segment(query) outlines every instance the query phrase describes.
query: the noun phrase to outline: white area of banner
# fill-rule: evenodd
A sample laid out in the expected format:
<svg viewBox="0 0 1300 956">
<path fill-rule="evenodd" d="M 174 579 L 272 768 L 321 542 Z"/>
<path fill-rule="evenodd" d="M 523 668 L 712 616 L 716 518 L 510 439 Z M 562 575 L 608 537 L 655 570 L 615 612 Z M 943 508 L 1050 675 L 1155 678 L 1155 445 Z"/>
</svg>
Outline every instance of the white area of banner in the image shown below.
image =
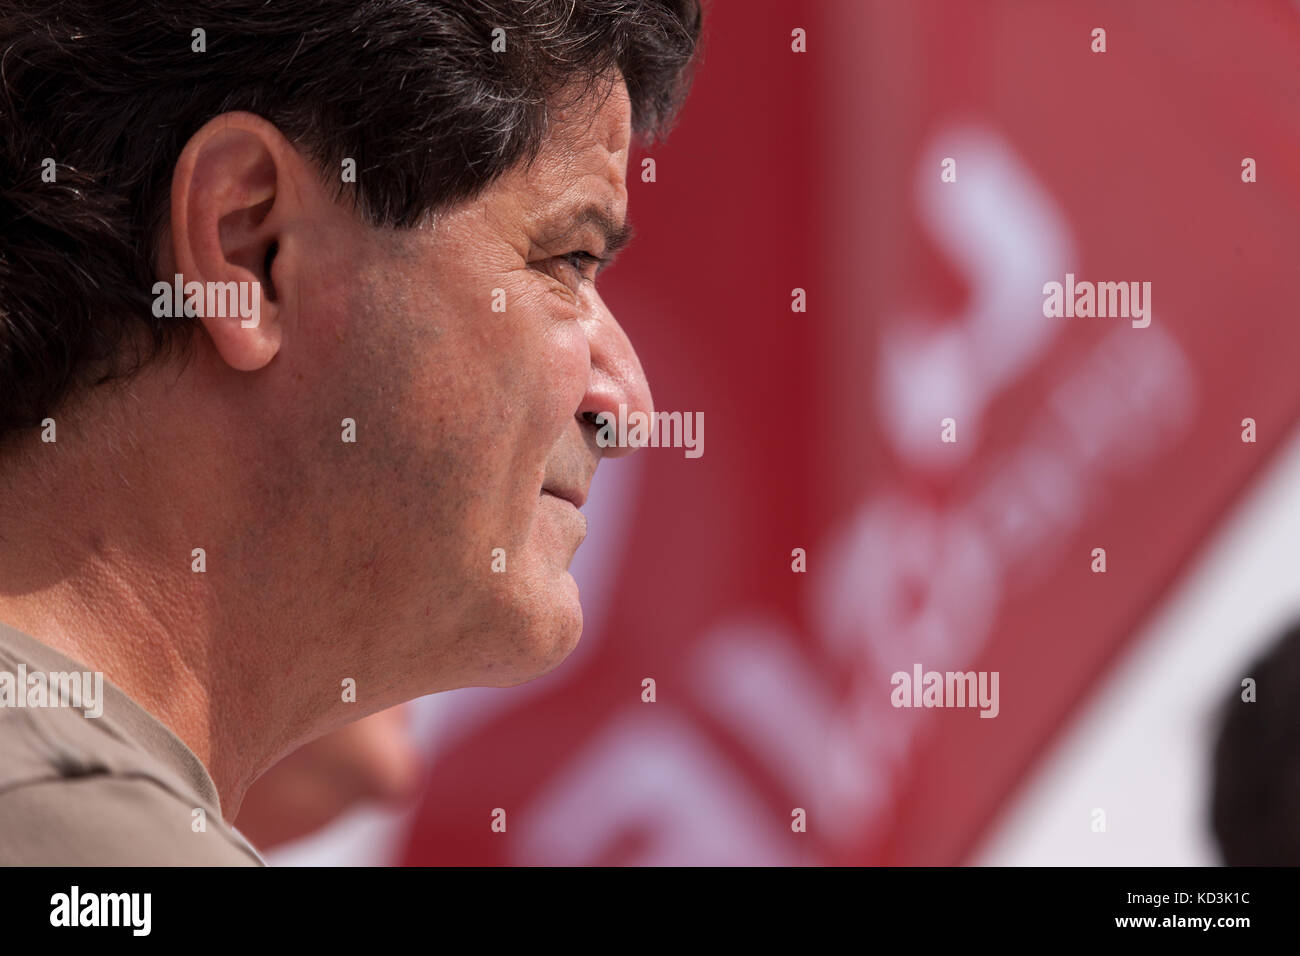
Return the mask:
<svg viewBox="0 0 1300 956">
<path fill-rule="evenodd" d="M 1249 673 L 1248 667 L 1300 613 L 1300 434 L 1293 436 L 1206 542 L 1204 549 L 1136 639 L 1026 780 L 967 862 L 992 866 L 1103 865 L 1202 866 L 1222 864 L 1209 823 L 1210 774 L 1217 708 Z M 1106 810 L 1106 832 L 1091 831 L 1092 809 Z"/>
</svg>

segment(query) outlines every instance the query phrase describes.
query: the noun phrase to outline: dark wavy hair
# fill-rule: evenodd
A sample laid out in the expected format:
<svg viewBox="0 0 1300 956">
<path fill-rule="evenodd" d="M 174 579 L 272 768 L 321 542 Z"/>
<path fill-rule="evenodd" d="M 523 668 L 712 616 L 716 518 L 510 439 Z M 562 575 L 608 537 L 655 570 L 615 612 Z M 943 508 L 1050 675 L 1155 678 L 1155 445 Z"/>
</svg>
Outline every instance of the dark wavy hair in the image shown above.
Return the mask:
<svg viewBox="0 0 1300 956">
<path fill-rule="evenodd" d="M 546 134 L 546 113 L 561 89 L 589 89 L 612 70 L 620 72 L 630 94 L 634 132 L 648 142 L 666 132 L 685 94 L 701 28 L 701 0 L 277 0 L 0 0 L 0 434 L 37 425 L 76 387 L 127 374 L 190 336 L 194 323 L 153 317 L 154 243 L 166 213 L 172 170 L 188 138 L 213 116 L 238 109 L 265 117 L 326 168 L 337 169 L 347 156 L 356 160 L 355 203 L 363 220 L 375 226 L 411 227 L 425 215 L 475 197 L 503 172 L 536 156 Z M 504 30 L 505 51 L 492 50 L 496 28 Z M 124 355 L 127 338 L 152 345 Z M 204 30 L 205 52 L 195 52 L 194 30 Z"/>
</svg>

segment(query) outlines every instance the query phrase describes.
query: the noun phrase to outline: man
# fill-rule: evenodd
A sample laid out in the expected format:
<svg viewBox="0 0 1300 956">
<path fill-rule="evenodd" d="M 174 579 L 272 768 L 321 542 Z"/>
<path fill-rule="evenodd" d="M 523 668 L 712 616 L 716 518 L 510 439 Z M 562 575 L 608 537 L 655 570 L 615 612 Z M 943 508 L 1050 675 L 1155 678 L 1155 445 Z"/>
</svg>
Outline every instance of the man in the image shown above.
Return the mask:
<svg viewBox="0 0 1300 956">
<path fill-rule="evenodd" d="M 637 354 L 597 293 L 596 276 L 628 238 L 626 174 L 631 135 L 662 133 L 680 105 L 701 22 L 696 0 L 377 0 L 301 0 L 268 6 L 257 0 L 141 1 L 119 16 L 100 3 L 0 0 L 0 222 L 0 622 L 0 862 L 11 864 L 256 864 L 261 860 L 229 826 L 251 781 L 290 750 L 337 727 L 418 696 L 468 685 L 512 686 L 554 669 L 577 643 L 583 618 L 568 565 L 586 530 L 580 509 L 601 456 L 626 452 L 596 442 L 599 415 L 652 409 Z M 103 675 L 102 716 L 67 699 L 68 677 Z"/>
</svg>

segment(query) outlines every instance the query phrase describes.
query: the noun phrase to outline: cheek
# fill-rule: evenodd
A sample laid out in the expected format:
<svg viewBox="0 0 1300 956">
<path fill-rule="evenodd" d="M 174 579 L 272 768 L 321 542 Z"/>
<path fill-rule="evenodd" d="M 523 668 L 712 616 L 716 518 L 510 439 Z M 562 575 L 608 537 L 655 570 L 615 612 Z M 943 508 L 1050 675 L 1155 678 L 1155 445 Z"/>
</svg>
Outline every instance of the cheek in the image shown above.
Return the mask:
<svg viewBox="0 0 1300 956">
<path fill-rule="evenodd" d="M 512 286 L 501 280 L 507 295 L 508 311 L 476 314 L 460 369 L 462 397 L 469 394 L 482 413 L 486 431 L 479 434 L 478 452 L 484 469 L 484 504 L 495 507 L 484 523 L 498 540 L 508 539 L 517 545 L 529 536 L 536 518 L 538 495 L 554 447 L 570 429 L 589 382 L 590 354 L 585 334 L 572 309 L 534 280 L 523 277 Z"/>
<path fill-rule="evenodd" d="M 547 337 L 548 353 L 544 401 L 552 419 L 561 431 L 577 412 L 590 382 L 590 352 L 588 342 L 578 322 L 572 320 L 554 328 Z"/>
<path fill-rule="evenodd" d="M 498 323 L 485 348 L 485 360 L 496 363 L 500 376 L 499 394 L 510 396 L 519 404 L 519 420 L 525 424 L 525 435 L 520 436 L 524 445 L 549 451 L 576 413 L 590 381 L 590 351 L 575 304 L 565 299 L 545 280 L 525 269 L 511 275 L 514 282 L 508 313 L 496 316 Z"/>
</svg>

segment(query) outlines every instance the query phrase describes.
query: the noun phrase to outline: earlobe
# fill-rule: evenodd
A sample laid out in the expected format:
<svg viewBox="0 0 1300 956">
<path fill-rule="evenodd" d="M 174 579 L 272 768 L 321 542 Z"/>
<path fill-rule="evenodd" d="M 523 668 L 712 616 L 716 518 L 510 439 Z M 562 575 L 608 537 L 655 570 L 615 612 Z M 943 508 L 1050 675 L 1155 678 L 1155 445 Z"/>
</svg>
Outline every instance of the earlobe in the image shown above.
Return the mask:
<svg viewBox="0 0 1300 956">
<path fill-rule="evenodd" d="M 275 126 L 250 113 L 229 113 L 213 119 L 191 137 L 177 163 L 172 181 L 170 236 L 171 256 L 159 257 L 174 266 L 177 276 L 162 276 L 182 288 L 184 313 L 199 318 L 221 359 L 234 370 L 254 371 L 267 365 L 280 350 L 283 319 L 275 278 L 282 229 L 290 217 L 293 190 L 284 188 L 287 168 L 297 153 Z"/>
</svg>

